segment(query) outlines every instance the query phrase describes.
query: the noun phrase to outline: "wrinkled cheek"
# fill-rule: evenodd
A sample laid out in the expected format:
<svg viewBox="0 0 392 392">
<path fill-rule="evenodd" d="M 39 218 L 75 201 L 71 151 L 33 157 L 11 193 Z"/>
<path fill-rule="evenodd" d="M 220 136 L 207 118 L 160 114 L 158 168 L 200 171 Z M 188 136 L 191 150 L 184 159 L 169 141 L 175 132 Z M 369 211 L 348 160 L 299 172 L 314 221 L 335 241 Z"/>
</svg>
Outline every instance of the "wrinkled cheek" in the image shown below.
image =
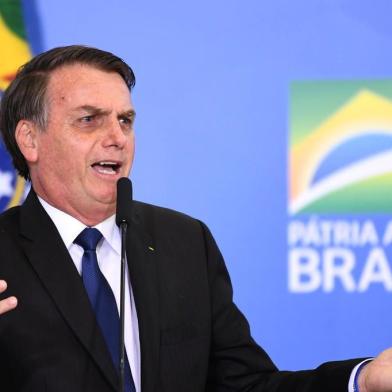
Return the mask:
<svg viewBox="0 0 392 392">
<path fill-rule="evenodd" d="M 129 152 L 129 161 L 127 169 L 125 175 L 129 175 L 130 172 L 133 164 L 135 153 L 135 147 L 134 136 L 132 136 L 131 147 L 130 145 Z"/>
</svg>

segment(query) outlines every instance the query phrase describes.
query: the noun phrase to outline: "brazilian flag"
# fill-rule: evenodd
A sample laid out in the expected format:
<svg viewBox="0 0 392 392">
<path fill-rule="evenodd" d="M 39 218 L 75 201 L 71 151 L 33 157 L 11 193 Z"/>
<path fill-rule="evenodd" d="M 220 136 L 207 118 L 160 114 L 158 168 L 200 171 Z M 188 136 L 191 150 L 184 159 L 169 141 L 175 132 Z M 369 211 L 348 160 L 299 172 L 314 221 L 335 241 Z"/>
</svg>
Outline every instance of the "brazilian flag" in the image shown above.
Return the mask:
<svg viewBox="0 0 392 392">
<path fill-rule="evenodd" d="M 13 79 L 19 67 L 28 61 L 31 57 L 29 45 L 27 41 L 21 0 L 0 0 L 0 98 L 5 89 Z M 0 212 L 21 202 L 23 198 L 25 187 L 25 181 L 17 175 L 14 169 L 10 158 L 2 142 L 0 144 Z"/>
</svg>

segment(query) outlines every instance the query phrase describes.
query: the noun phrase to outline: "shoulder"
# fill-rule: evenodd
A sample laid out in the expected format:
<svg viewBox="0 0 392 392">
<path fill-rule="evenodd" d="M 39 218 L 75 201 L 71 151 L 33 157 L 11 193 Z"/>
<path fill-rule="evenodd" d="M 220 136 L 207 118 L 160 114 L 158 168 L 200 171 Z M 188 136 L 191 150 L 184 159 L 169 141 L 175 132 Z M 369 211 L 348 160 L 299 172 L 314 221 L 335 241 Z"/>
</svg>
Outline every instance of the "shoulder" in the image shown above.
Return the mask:
<svg viewBox="0 0 392 392">
<path fill-rule="evenodd" d="M 167 223 L 171 221 L 178 223 L 189 224 L 193 224 L 200 221 L 188 215 L 178 211 L 171 209 L 150 204 L 138 201 L 133 201 L 134 214 L 136 218 L 140 218 L 147 222 L 156 223 L 162 222 Z"/>
<path fill-rule="evenodd" d="M 0 214 L 0 232 L 10 231 L 18 226 L 20 211 L 20 207 L 13 207 L 9 209 Z"/>
<path fill-rule="evenodd" d="M 172 230 L 176 231 L 187 230 L 185 231 L 194 230 L 200 232 L 202 224 L 199 220 L 181 212 L 167 208 L 157 206 L 138 201 L 134 201 L 133 204 L 134 211 L 133 215 L 136 221 L 141 223 L 149 230 L 159 229 L 163 227 L 167 230 Z"/>
<path fill-rule="evenodd" d="M 20 244 L 19 240 L 20 224 L 20 207 L 14 207 L 7 210 L 0 214 L 0 248 L 5 254 L 18 248 Z"/>
<path fill-rule="evenodd" d="M 212 236 L 207 226 L 201 221 L 186 214 L 167 208 L 157 206 L 137 201 L 134 201 L 133 204 L 135 223 L 140 224 L 147 233 L 155 239 L 159 238 L 163 240 L 175 241 L 179 240 L 195 244 L 204 244 L 212 240 Z"/>
</svg>

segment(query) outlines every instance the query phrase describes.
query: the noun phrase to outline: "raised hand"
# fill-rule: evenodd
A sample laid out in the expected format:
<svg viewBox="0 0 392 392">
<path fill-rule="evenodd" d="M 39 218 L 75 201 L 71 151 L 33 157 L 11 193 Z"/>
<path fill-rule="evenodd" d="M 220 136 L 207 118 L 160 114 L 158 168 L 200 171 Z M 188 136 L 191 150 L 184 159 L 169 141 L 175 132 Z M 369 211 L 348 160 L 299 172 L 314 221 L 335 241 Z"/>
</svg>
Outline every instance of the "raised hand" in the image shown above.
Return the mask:
<svg viewBox="0 0 392 392">
<path fill-rule="evenodd" d="M 0 314 L 6 313 L 7 312 L 13 309 L 17 306 L 17 298 L 13 296 L 10 296 L 0 301 Z M 2 293 L 7 289 L 7 285 L 6 281 L 2 280 L 0 280 L 0 293 Z"/>
<path fill-rule="evenodd" d="M 389 348 L 380 354 L 372 361 L 367 364 L 360 372 L 358 380 L 359 392 L 392 392 L 392 348 Z"/>
</svg>

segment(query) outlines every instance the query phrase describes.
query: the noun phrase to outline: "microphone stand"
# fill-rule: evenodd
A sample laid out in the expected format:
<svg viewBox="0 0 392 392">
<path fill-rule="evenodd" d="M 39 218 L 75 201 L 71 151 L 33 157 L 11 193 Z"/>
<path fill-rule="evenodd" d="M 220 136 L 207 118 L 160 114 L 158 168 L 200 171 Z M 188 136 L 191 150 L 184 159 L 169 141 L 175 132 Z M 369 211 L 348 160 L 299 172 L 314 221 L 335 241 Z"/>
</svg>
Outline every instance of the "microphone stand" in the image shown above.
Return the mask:
<svg viewBox="0 0 392 392">
<path fill-rule="evenodd" d="M 124 392 L 125 380 L 125 343 L 124 339 L 125 321 L 125 314 L 124 310 L 125 304 L 125 284 L 126 262 L 126 237 L 128 226 L 132 219 L 131 215 L 132 187 L 131 181 L 127 177 L 122 177 L 117 182 L 117 200 L 116 223 L 120 227 L 121 243 L 121 262 L 120 305 L 120 320 L 119 365 L 120 379 L 119 388 L 119 392 Z"/>
<path fill-rule="evenodd" d="M 124 370 L 125 368 L 125 349 L 124 332 L 125 318 L 124 314 L 125 294 L 125 282 L 126 260 L 126 245 L 125 247 L 126 239 L 127 227 L 128 225 L 126 221 L 122 221 L 120 225 L 121 243 L 121 275 L 120 298 L 120 370 L 120 377 L 119 392 L 124 392 L 125 374 Z"/>
</svg>

